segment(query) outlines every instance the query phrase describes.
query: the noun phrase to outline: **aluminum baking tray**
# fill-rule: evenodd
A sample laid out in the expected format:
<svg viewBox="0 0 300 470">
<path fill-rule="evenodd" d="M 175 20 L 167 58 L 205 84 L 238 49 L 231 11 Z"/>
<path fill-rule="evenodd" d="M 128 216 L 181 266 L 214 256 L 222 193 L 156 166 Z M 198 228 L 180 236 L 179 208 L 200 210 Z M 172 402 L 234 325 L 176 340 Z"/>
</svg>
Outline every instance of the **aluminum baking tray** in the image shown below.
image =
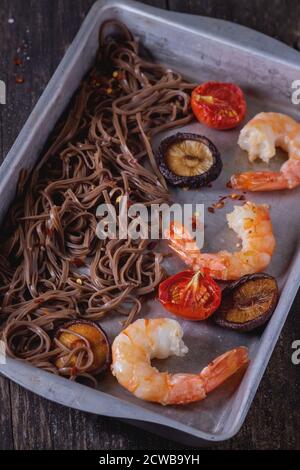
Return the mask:
<svg viewBox="0 0 300 470">
<path fill-rule="evenodd" d="M 95 58 L 99 26 L 106 19 L 116 18 L 126 23 L 157 62 L 166 64 L 180 71 L 188 78 L 198 82 L 208 79 L 238 82 L 246 92 L 249 109 L 247 119 L 259 111 L 281 111 L 300 119 L 299 109 L 291 104 L 292 81 L 300 77 L 300 54 L 277 41 L 246 28 L 219 20 L 158 10 L 132 1 L 110 1 L 95 3 L 0 169 L 0 217 L 3 218 L 14 195 L 20 168 L 32 168 L 57 120 Z M 192 445 L 200 445 L 207 441 L 220 441 L 232 437 L 241 427 L 271 355 L 300 283 L 299 216 L 299 203 L 300 189 L 291 191 L 251 194 L 249 199 L 270 204 L 278 248 L 267 271 L 277 277 L 281 292 L 279 303 L 271 320 L 262 334 L 241 334 L 222 329 L 208 322 L 192 323 L 182 322 L 190 352 L 186 358 L 170 358 L 160 367 L 178 371 L 198 371 L 215 356 L 237 345 L 247 345 L 250 351 L 251 363 L 238 389 L 234 391 L 231 386 L 223 387 L 210 395 L 205 401 L 183 407 L 164 407 L 138 400 L 118 385 L 113 377 L 108 376 L 100 385 L 99 391 L 66 380 L 9 358 L 6 364 L 0 366 L 1 373 L 28 389 L 53 401 L 85 411 L 131 421 L 156 432 Z M 202 128 L 198 122 L 184 128 L 184 130 L 202 132 L 214 141 L 221 151 L 224 164 L 223 173 L 213 187 L 197 192 L 178 191 L 173 194 L 176 201 L 205 203 L 206 207 L 226 193 L 225 183 L 234 171 L 250 168 L 246 155 L 236 146 L 238 131 L 218 132 Z M 227 203 L 226 208 L 213 215 L 206 214 L 205 249 L 213 251 L 234 246 L 236 240 L 227 228 L 224 214 L 232 208 Z M 151 316 L 166 315 L 156 301 L 144 305 L 143 313 Z M 110 335 L 116 334 L 115 323 L 108 319 L 103 322 Z M 181 266 L 178 262 L 167 268 L 175 270 Z M 278 166 L 283 157 L 278 156 L 274 164 Z"/>
</svg>

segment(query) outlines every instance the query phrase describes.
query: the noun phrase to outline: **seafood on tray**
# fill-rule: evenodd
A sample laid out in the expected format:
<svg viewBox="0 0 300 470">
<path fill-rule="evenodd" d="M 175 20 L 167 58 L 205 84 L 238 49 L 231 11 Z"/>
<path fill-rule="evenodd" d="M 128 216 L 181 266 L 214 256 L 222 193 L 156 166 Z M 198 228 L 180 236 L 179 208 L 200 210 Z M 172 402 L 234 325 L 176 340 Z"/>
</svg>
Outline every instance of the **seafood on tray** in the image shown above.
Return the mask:
<svg viewBox="0 0 300 470">
<path fill-rule="evenodd" d="M 169 311 L 180 317 L 191 320 L 204 320 L 211 316 L 217 309 L 220 305 L 221 301 L 221 287 L 208 275 L 201 271 L 194 272 L 193 270 L 187 270 L 176 274 L 164 280 L 159 286 L 159 299 L 162 305 Z"/>
<path fill-rule="evenodd" d="M 120 384 L 138 398 L 148 401 L 159 403 L 163 405 L 174 405 L 187 404 L 205 399 L 208 394 L 220 386 L 228 379 L 237 373 L 245 370 L 248 364 L 248 350 L 244 347 L 239 347 L 225 353 L 215 359 L 199 373 L 176 373 L 160 372 L 151 365 L 151 359 L 165 359 L 170 356 L 183 356 L 189 351 L 182 339 L 183 331 L 178 322 L 172 319 L 163 318 L 155 319 L 140 319 L 131 324 L 116 337 L 112 346 L 112 372 Z"/>
<path fill-rule="evenodd" d="M 248 152 L 249 159 L 252 163 L 257 157 L 267 163 L 275 156 L 277 146 L 288 153 L 288 159 L 277 172 L 266 171 L 252 172 L 247 172 L 233 175 L 230 182 L 231 186 L 236 189 L 255 191 L 267 191 L 288 189 L 292 189 L 300 185 L 300 124 L 287 115 L 276 113 L 260 113 L 245 125 L 240 134 L 238 142 L 240 147 Z"/>
<path fill-rule="evenodd" d="M 178 254 L 185 263 L 195 270 L 204 270 L 213 278 L 225 281 L 228 280 L 236 280 L 247 274 L 251 274 L 263 271 L 270 263 L 276 244 L 269 213 L 269 209 L 267 205 L 258 205 L 248 201 L 242 206 L 235 206 L 233 212 L 227 214 L 227 219 L 229 227 L 235 231 L 242 241 L 242 247 L 241 251 L 231 252 L 223 250 L 216 253 L 202 253 L 197 247 L 196 242 L 182 225 L 177 222 L 172 222 L 169 229 L 165 230 L 165 235 L 169 242 L 170 247 Z"/>
<path fill-rule="evenodd" d="M 218 131 L 238 127 L 245 117 L 247 106 L 243 90 L 236 84 L 211 81 L 197 85 L 187 82 L 177 72 L 146 60 L 130 31 L 120 22 L 110 19 L 101 26 L 97 61 L 80 88 L 67 118 L 56 130 L 55 138 L 25 183 L 20 179 L 18 196 L 9 210 L 3 232 L 10 234 L 0 250 L 1 306 L 2 321 L 0 335 L 9 356 L 74 380 L 89 380 L 96 386 L 100 377 L 110 368 L 120 385 L 140 399 L 166 405 L 177 405 L 200 401 L 234 375 L 245 371 L 249 361 L 247 348 L 241 346 L 221 354 L 198 373 L 179 373 L 161 372 L 151 364 L 151 360 L 185 355 L 189 351 L 182 339 L 183 331 L 176 319 L 164 318 L 133 320 L 141 311 L 144 296 L 157 291 L 162 308 L 186 320 L 207 320 L 211 315 L 218 325 L 234 330 L 249 331 L 266 323 L 275 309 L 278 298 L 277 282 L 271 275 L 259 274 L 269 265 L 276 245 L 268 206 L 247 201 L 227 215 L 228 226 L 241 238 L 242 248 L 235 252 L 202 253 L 186 228 L 178 222 L 172 222 L 165 234 L 170 246 L 191 268 L 166 279 L 162 264 L 163 254 L 150 248 L 153 241 L 141 239 L 97 239 L 95 217 L 100 203 L 111 204 L 119 211 L 121 196 L 130 196 L 130 202 L 149 206 L 170 202 L 168 184 L 179 188 L 200 190 L 218 178 L 223 169 L 221 155 L 216 145 L 202 133 L 177 133 L 163 139 L 156 153 L 152 148 L 152 139 L 155 135 L 190 123 L 194 118 L 207 127 Z M 292 188 L 300 185 L 300 124 L 287 116 L 275 113 L 261 113 L 249 122 L 240 133 L 239 146 L 248 152 L 250 161 L 259 158 L 268 163 L 278 146 L 289 153 L 289 159 L 278 172 L 254 172 L 232 175 L 231 187 L 253 191 Z M 128 318 L 110 347 L 109 337 L 99 325 L 104 315 L 119 314 Z M 236 281 L 222 290 L 218 281 Z M 108 34 L 112 26 L 118 30 L 116 38 Z"/>
</svg>

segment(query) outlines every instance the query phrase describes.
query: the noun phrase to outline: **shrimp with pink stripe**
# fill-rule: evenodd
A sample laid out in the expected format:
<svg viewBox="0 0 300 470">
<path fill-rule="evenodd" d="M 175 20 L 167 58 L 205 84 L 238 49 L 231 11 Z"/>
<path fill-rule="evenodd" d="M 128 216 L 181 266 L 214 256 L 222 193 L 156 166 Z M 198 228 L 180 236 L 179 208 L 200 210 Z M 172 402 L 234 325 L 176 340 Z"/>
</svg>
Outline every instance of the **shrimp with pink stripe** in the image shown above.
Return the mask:
<svg viewBox="0 0 300 470">
<path fill-rule="evenodd" d="M 211 392 L 237 373 L 245 371 L 249 361 L 247 348 L 239 347 L 226 352 L 212 361 L 200 373 L 177 373 L 161 372 L 150 364 L 153 358 L 164 359 L 170 356 L 183 356 L 189 351 L 182 339 L 183 331 L 177 320 L 166 318 L 157 318 L 155 319 L 138 319 L 121 332 L 115 339 L 112 346 L 112 373 L 123 387 L 134 394 L 137 398 L 165 405 L 181 405 L 202 400 Z"/>
<path fill-rule="evenodd" d="M 169 241 L 169 245 L 179 256 L 186 264 L 196 271 L 203 270 L 213 278 L 225 281 L 230 280 L 236 280 L 245 275 L 264 271 L 269 264 L 271 260 L 276 244 L 269 213 L 269 209 L 267 205 L 257 205 L 252 202 L 247 202 L 242 206 L 235 206 L 233 212 L 227 215 L 227 221 L 230 228 L 234 230 L 241 239 L 242 243 L 241 251 L 231 252 L 224 250 L 214 253 L 202 253 L 198 248 L 195 240 L 181 223 L 175 222 L 171 223 L 170 228 L 165 231 L 165 236 Z"/>
<path fill-rule="evenodd" d="M 288 159 L 277 172 L 265 171 L 238 173 L 232 176 L 230 182 L 231 186 L 236 189 L 254 191 L 266 191 L 290 189 L 297 188 L 300 184 L 300 124 L 290 117 L 286 115 L 278 113 L 260 113 L 247 123 L 241 131 L 238 142 L 239 146 L 248 153 L 249 160 L 252 162 L 258 158 L 267 163 L 275 156 L 277 146 L 288 153 Z"/>
</svg>

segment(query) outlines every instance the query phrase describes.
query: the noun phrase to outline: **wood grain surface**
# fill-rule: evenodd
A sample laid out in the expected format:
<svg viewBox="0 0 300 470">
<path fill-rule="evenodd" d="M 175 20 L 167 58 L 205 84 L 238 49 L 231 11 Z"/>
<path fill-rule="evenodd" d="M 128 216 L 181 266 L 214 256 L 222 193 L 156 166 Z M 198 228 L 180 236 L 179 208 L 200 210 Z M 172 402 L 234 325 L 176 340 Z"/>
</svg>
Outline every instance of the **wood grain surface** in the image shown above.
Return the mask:
<svg viewBox="0 0 300 470">
<path fill-rule="evenodd" d="M 0 107 L 0 156 L 3 160 L 28 116 L 68 47 L 94 0 L 0 0 L 0 79 L 7 83 L 7 104 Z M 119 421 L 69 409 L 43 399 L 0 376 L 0 449 L 175 449 L 184 447 L 169 440 L 163 439 Z M 300 297 L 299 292 L 243 427 L 239 434 L 232 439 L 214 446 L 219 449 L 300 449 L 300 368 L 291 363 L 291 344 L 296 339 L 300 339 L 299 317 L 300 311 Z M 142 2 L 164 8 L 221 18 L 240 23 L 277 38 L 296 48 L 300 48 L 300 3 L 296 0 L 200 0 L 196 1 L 172 0 L 150 0 Z"/>
</svg>

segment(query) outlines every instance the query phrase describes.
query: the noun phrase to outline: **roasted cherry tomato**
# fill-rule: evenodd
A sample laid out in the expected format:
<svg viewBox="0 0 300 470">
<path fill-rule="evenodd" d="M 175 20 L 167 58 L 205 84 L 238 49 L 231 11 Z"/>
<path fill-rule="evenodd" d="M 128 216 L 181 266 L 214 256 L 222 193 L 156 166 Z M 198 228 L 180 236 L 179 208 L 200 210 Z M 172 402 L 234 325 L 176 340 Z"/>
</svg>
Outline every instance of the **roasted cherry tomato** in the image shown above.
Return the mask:
<svg viewBox="0 0 300 470">
<path fill-rule="evenodd" d="M 221 300 L 221 290 L 218 284 L 209 276 L 199 271 L 197 272 L 191 270 L 187 270 L 170 277 L 161 283 L 159 287 L 159 300 L 167 310 L 181 317 L 192 320 L 204 320 L 213 314 L 220 304 Z"/>
<path fill-rule="evenodd" d="M 247 107 L 243 91 L 237 85 L 230 83 L 223 83 L 210 81 L 202 84 L 195 88 L 192 93 L 191 102 L 192 109 L 195 116 L 200 122 L 211 128 L 223 130 L 233 128 L 239 125 L 245 116 Z"/>
</svg>

